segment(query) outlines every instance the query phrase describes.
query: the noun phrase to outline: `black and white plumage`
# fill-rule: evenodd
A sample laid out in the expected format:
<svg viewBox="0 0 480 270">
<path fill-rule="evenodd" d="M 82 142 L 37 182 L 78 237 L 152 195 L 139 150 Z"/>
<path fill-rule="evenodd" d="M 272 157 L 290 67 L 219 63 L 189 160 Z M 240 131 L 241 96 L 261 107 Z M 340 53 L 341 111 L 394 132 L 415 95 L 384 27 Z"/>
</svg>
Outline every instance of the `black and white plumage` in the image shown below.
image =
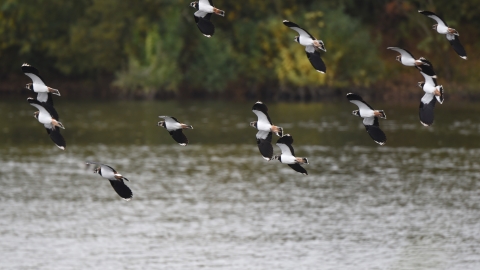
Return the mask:
<svg viewBox="0 0 480 270">
<path fill-rule="evenodd" d="M 176 118 L 169 116 L 159 116 L 159 118 L 162 118 L 166 120 L 164 121 L 159 121 L 157 126 L 161 126 L 167 129 L 167 130 L 174 140 L 182 146 L 186 146 L 189 142 L 187 138 L 183 133 L 182 130 L 185 129 L 193 129 L 192 125 L 187 125 L 179 122 Z"/>
<path fill-rule="evenodd" d="M 59 120 L 58 114 L 53 107 L 44 102 L 41 102 L 36 99 L 32 98 L 27 98 L 28 103 L 38 109 L 38 111 L 34 113 L 34 117 L 42 124 L 43 124 L 47 132 L 52 140 L 60 149 L 65 150 L 66 146 L 66 143 L 63 137 L 60 133 L 60 128 L 65 129 L 63 125 Z"/>
<path fill-rule="evenodd" d="M 396 60 L 406 66 L 413 66 L 417 68 L 419 70 L 429 75 L 429 76 L 436 77 L 436 75 L 433 69 L 433 67 L 429 61 L 422 57 L 418 58 L 420 59 L 415 59 L 413 55 L 408 51 L 404 49 L 396 47 L 388 47 L 387 49 L 396 51 L 400 53 L 401 54 L 396 57 Z"/>
<path fill-rule="evenodd" d="M 264 131 L 259 130 L 256 135 L 256 139 L 258 148 L 263 158 L 268 161 L 272 159 L 273 155 L 273 147 L 271 144 L 272 136 L 272 132 Z"/>
<path fill-rule="evenodd" d="M 94 172 L 98 174 L 104 178 L 108 179 L 113 188 L 121 198 L 127 201 L 131 200 L 133 196 L 131 189 L 123 181 L 129 181 L 128 179 L 120 174 L 113 168 L 111 166 L 95 162 L 86 162 L 87 165 L 96 165 Z"/>
<path fill-rule="evenodd" d="M 301 157 L 296 157 L 294 151 L 292 144 L 293 144 L 293 137 L 289 134 L 285 134 L 284 136 L 278 139 L 276 144 L 281 150 L 282 154 L 279 156 L 277 155 L 272 158 L 272 160 L 279 160 L 281 163 L 286 164 L 296 171 L 305 175 L 308 175 L 307 171 L 300 164 L 309 164 L 308 159 Z"/>
<path fill-rule="evenodd" d="M 51 106 L 53 106 L 53 102 L 51 94 L 54 94 L 60 96 L 60 92 L 56 89 L 46 86 L 42 78 L 40 77 L 39 72 L 36 68 L 26 63 L 24 63 L 21 68 L 25 75 L 26 75 L 32 79 L 32 83 L 28 83 L 26 86 L 26 89 L 37 93 L 37 100 L 47 103 Z"/>
<path fill-rule="evenodd" d="M 317 71 L 322 73 L 326 73 L 326 66 L 321 57 L 319 51 L 321 50 L 326 51 L 324 44 L 322 40 L 318 40 L 313 36 L 305 30 L 294 23 L 284 19 L 283 24 L 295 31 L 300 35 L 298 36 L 293 40 L 306 47 L 305 49 L 307 57 L 312 65 Z"/>
<path fill-rule="evenodd" d="M 380 128 L 378 118 L 386 119 L 386 115 L 383 110 L 375 110 L 360 97 L 359 95 L 351 93 L 347 93 L 347 98 L 350 102 L 358 106 L 360 110 L 354 110 L 351 114 L 364 118 L 363 123 L 368 133 L 373 140 L 380 145 L 384 145 L 386 142 L 386 136 Z"/>
<path fill-rule="evenodd" d="M 459 35 L 458 31 L 454 29 L 449 27 L 445 22 L 444 20 L 434 13 L 429 11 L 425 11 L 419 10 L 418 12 L 430 18 L 434 19 L 437 23 L 438 24 L 433 25 L 433 29 L 437 31 L 437 32 L 441 34 L 445 34 L 447 39 L 452 46 L 456 53 L 462 58 L 466 60 L 467 56 L 466 52 L 459 39 Z"/>
<path fill-rule="evenodd" d="M 258 101 L 253 105 L 252 110 L 257 116 L 258 120 L 250 123 L 251 126 L 259 130 L 260 131 L 272 132 L 276 134 L 278 136 L 283 136 L 283 129 L 284 128 L 273 125 L 271 120 L 268 114 L 268 108 L 265 104 L 260 101 Z M 260 134 L 259 136 L 256 137 L 260 137 Z"/>
<path fill-rule="evenodd" d="M 194 14 L 195 21 L 197 26 L 204 36 L 209 37 L 213 36 L 215 31 L 215 27 L 210 20 L 213 13 L 221 16 L 225 16 L 225 11 L 218 9 L 213 6 L 212 0 L 198 0 L 200 1 L 190 3 L 190 6 L 198 10 Z"/>
<path fill-rule="evenodd" d="M 434 107 L 437 100 L 441 105 L 444 100 L 444 91 L 442 85 L 437 85 L 436 79 L 429 76 L 422 72 L 420 72 L 424 78 L 426 80 L 418 83 L 419 87 L 422 88 L 425 93 L 421 100 L 419 108 L 419 116 L 421 124 L 425 126 L 429 126 L 433 124 L 434 120 Z"/>
</svg>

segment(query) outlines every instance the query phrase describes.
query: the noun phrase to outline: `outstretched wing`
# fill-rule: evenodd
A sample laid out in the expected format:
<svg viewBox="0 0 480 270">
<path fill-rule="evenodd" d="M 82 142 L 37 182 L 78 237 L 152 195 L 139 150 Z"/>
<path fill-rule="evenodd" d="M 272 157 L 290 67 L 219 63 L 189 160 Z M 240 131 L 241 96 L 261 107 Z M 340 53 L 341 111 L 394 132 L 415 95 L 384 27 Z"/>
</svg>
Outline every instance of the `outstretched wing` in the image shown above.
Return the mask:
<svg viewBox="0 0 480 270">
<path fill-rule="evenodd" d="M 429 61 L 423 57 L 420 57 L 419 60 L 424 64 L 420 65 L 415 65 L 416 68 L 420 71 L 431 77 L 436 78 L 436 74 L 430 61 Z"/>
<path fill-rule="evenodd" d="M 326 66 L 321 57 L 319 52 L 316 50 L 315 50 L 314 46 L 308 45 L 310 46 L 306 46 L 306 54 L 309 60 L 312 65 L 318 72 L 322 73 L 326 73 Z"/>
<path fill-rule="evenodd" d="M 45 85 L 45 84 L 42 78 L 40 77 L 39 72 L 37 69 L 30 65 L 26 63 L 24 63 L 21 68 L 25 75 L 26 75 L 31 78 L 34 84 L 41 84 Z"/>
<path fill-rule="evenodd" d="M 133 195 L 133 194 L 131 190 L 123 181 L 124 180 L 109 180 L 113 188 L 117 193 L 117 194 L 125 200 L 128 201 L 132 199 Z"/>
<path fill-rule="evenodd" d="M 435 86 L 437 86 L 437 82 L 435 78 L 424 73 L 425 72 L 420 71 L 421 75 L 423 76 L 425 80 L 425 84 L 429 84 Z"/>
<path fill-rule="evenodd" d="M 259 150 L 261 154 L 265 160 L 271 160 L 271 159 L 273 156 L 273 146 L 271 145 L 272 133 L 273 132 L 269 132 L 269 134 L 266 139 L 262 139 L 257 137 L 257 145 Z"/>
<path fill-rule="evenodd" d="M 436 97 L 432 94 L 426 93 L 422 98 L 419 107 L 419 117 L 421 124 L 425 126 L 429 126 L 433 124 L 434 120 L 434 110 L 436 102 Z"/>
<path fill-rule="evenodd" d="M 358 106 L 360 111 L 365 110 L 374 110 L 371 106 L 364 101 L 359 95 L 352 93 L 348 93 L 347 95 L 347 99 L 352 103 Z"/>
<path fill-rule="evenodd" d="M 419 10 L 418 12 L 422 14 L 435 20 L 439 25 L 444 25 L 442 26 L 448 27 L 448 26 L 443 19 L 442 20 L 439 16 L 432 12 L 428 11 L 423 11 Z"/>
<path fill-rule="evenodd" d="M 195 16 L 194 16 L 196 24 L 198 28 L 204 36 L 209 37 L 213 36 L 215 31 L 215 27 L 211 21 L 210 22 L 211 13 L 207 13 L 207 14 L 203 16 L 205 17 L 197 16 L 197 13 L 201 11 L 196 11 Z"/>
<path fill-rule="evenodd" d="M 266 105 L 261 102 L 257 102 L 253 105 L 252 110 L 257 116 L 259 122 L 267 122 L 271 124 L 272 124 L 272 122 L 268 114 L 268 109 Z"/>
<path fill-rule="evenodd" d="M 63 150 L 65 150 L 66 146 L 66 143 L 64 137 L 61 135 L 59 127 L 54 127 L 54 129 L 46 129 L 51 139 L 56 145 L 59 148 Z"/>
<path fill-rule="evenodd" d="M 460 42 L 459 37 L 456 35 L 448 33 L 446 36 L 447 39 L 452 46 L 456 53 L 462 58 L 466 60 L 467 59 L 467 55 L 465 50 L 461 43 Z"/>
<path fill-rule="evenodd" d="M 305 175 L 308 175 L 307 171 L 299 164 L 297 163 L 293 164 L 286 164 L 289 166 L 294 170 Z"/>
<path fill-rule="evenodd" d="M 386 141 L 386 136 L 382 130 L 380 129 L 379 124 L 378 117 L 370 117 L 364 119 L 363 123 L 365 127 L 367 132 L 373 140 L 377 143 L 381 145 L 384 145 Z"/>
<path fill-rule="evenodd" d="M 188 144 L 188 140 L 186 136 L 183 133 L 182 129 L 176 129 L 178 130 L 169 131 L 170 134 L 174 140 L 178 143 L 183 146 L 185 146 Z"/>
<path fill-rule="evenodd" d="M 393 50 L 398 52 L 400 53 L 402 57 L 409 58 L 414 58 L 414 56 L 408 51 L 404 49 L 396 47 L 388 47 L 387 49 Z"/>
<path fill-rule="evenodd" d="M 316 38 L 314 37 L 304 29 L 300 27 L 296 24 L 287 20 L 285 20 L 284 19 L 283 24 L 295 31 L 299 33 L 300 36 L 302 36 L 310 38 L 314 40 L 316 40 Z"/>
<path fill-rule="evenodd" d="M 293 140 L 293 136 L 292 138 L 289 134 L 285 134 L 284 136 L 278 139 L 276 144 L 281 150 L 283 155 L 284 154 L 291 155 L 291 156 L 295 156 L 293 146 L 292 148 Z"/>
</svg>

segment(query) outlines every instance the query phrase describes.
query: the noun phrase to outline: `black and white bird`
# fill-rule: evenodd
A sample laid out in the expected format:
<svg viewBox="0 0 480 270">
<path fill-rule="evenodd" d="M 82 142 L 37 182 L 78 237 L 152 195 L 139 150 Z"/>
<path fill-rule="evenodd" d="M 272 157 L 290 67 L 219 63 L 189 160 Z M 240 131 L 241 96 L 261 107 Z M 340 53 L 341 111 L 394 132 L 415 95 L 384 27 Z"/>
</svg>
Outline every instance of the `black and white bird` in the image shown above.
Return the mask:
<svg viewBox="0 0 480 270">
<path fill-rule="evenodd" d="M 108 179 L 113 188 L 121 198 L 127 201 L 131 200 L 133 196 L 131 189 L 123 181 L 129 181 L 128 179 L 120 174 L 113 168 L 111 166 L 95 162 L 86 162 L 87 165 L 95 165 L 94 173 L 98 174 L 104 178 Z"/>
<path fill-rule="evenodd" d="M 250 123 L 250 125 L 258 130 L 256 135 L 257 143 L 258 148 L 264 159 L 271 160 L 273 156 L 273 148 L 271 144 L 272 137 L 272 133 L 274 133 L 278 136 L 283 136 L 283 128 L 273 125 L 271 120 L 268 114 L 268 107 L 260 101 L 258 101 L 253 105 L 252 110 L 257 116 L 258 120 Z"/>
<path fill-rule="evenodd" d="M 159 116 L 159 118 L 162 118 L 166 120 L 164 121 L 159 121 L 157 125 L 166 128 L 167 130 L 174 140 L 182 146 L 186 146 L 188 144 L 188 140 L 186 136 L 183 134 L 182 130 L 185 129 L 193 129 L 192 125 L 187 125 L 179 122 L 176 118 L 169 116 Z"/>
<path fill-rule="evenodd" d="M 197 10 L 194 14 L 195 21 L 197 26 L 204 36 L 209 37 L 213 36 L 215 31 L 215 27 L 210 20 L 213 13 L 221 16 L 225 16 L 225 11 L 218 9 L 213 6 L 212 0 L 201 0 L 194 2 L 189 5 Z"/>
<path fill-rule="evenodd" d="M 272 158 L 272 160 L 279 160 L 281 163 L 286 164 L 296 171 L 305 175 L 308 175 L 307 171 L 300 164 L 309 164 L 308 159 L 301 157 L 296 157 L 292 146 L 293 142 L 293 137 L 289 134 L 285 134 L 284 136 L 278 139 L 276 144 L 281 150 L 282 154 L 279 156 L 277 155 Z"/>
<path fill-rule="evenodd" d="M 294 41 L 306 47 L 306 54 L 309 60 L 312 65 L 317 71 L 322 73 L 326 73 L 326 66 L 321 57 L 319 51 L 321 50 L 326 51 L 324 44 L 322 40 L 318 40 L 313 36 L 305 30 L 294 23 L 284 19 L 283 24 L 285 25 L 298 33 L 300 35 L 295 37 Z"/>
<path fill-rule="evenodd" d="M 393 50 L 398 52 L 401 54 L 396 57 L 396 60 L 406 66 L 413 66 L 417 68 L 419 70 L 435 78 L 436 78 L 436 75 L 433 69 L 433 67 L 429 61 L 422 57 L 418 58 L 420 59 L 415 59 L 413 55 L 408 51 L 404 49 L 396 47 L 388 47 L 387 49 Z"/>
<path fill-rule="evenodd" d="M 26 63 L 24 63 L 21 68 L 25 75 L 31 78 L 33 82 L 26 85 L 26 89 L 37 93 L 37 99 L 38 101 L 47 103 L 51 106 L 53 106 L 53 102 L 51 94 L 54 94 L 60 96 L 60 92 L 56 89 L 46 86 L 42 78 L 40 77 L 39 72 L 36 68 Z"/>
<path fill-rule="evenodd" d="M 445 34 L 447 39 L 452 46 L 456 53 L 462 58 L 466 60 L 467 56 L 466 52 L 459 39 L 459 35 L 458 31 L 454 29 L 449 27 L 445 22 L 444 20 L 434 13 L 429 11 L 425 11 L 419 10 L 418 12 L 424 15 L 433 19 L 438 23 L 434 24 L 432 28 L 441 34 Z"/>
<path fill-rule="evenodd" d="M 386 115 L 383 110 L 375 110 L 368 104 L 358 95 L 353 93 L 348 93 L 347 98 L 350 102 L 358 106 L 360 110 L 354 110 L 351 114 L 364 118 L 363 123 L 368 133 L 373 140 L 380 145 L 384 145 L 386 141 L 386 136 L 380 128 L 378 118 L 386 119 Z"/>
<path fill-rule="evenodd" d="M 38 111 L 34 113 L 34 117 L 42 124 L 43 124 L 47 132 L 52 140 L 60 149 L 65 150 L 66 146 L 66 143 L 63 137 L 60 133 L 60 128 L 65 129 L 63 125 L 59 120 L 58 114 L 53 108 L 53 107 L 44 102 L 41 102 L 36 99 L 30 97 L 26 99 L 30 104 L 38 109 Z"/>
<path fill-rule="evenodd" d="M 438 85 L 436 79 L 431 77 L 424 73 L 420 72 L 426 81 L 419 82 L 418 85 L 426 93 L 421 99 L 419 107 L 419 116 L 421 124 L 425 126 L 429 126 L 433 124 L 434 120 L 434 107 L 437 100 L 441 105 L 444 100 L 444 91 L 442 85 Z"/>
</svg>

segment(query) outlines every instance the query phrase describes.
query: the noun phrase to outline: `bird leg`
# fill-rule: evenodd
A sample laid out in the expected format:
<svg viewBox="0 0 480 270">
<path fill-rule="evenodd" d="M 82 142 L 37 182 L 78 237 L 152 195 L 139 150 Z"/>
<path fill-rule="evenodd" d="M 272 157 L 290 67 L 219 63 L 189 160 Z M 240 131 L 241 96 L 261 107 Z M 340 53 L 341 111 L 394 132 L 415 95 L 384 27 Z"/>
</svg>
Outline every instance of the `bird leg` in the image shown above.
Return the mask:
<svg viewBox="0 0 480 270">
<path fill-rule="evenodd" d="M 459 36 L 459 33 L 457 32 L 458 31 L 452 28 L 448 28 L 448 33 L 453 34 Z"/>
<path fill-rule="evenodd" d="M 60 94 L 59 90 L 51 88 L 52 87 L 46 87 L 48 88 L 48 92 L 56 95 L 60 96 Z"/>
<path fill-rule="evenodd" d="M 54 126 L 61 127 L 59 128 L 65 129 L 62 123 L 54 119 L 53 118 L 51 122 L 52 126 L 56 127 Z"/>
</svg>

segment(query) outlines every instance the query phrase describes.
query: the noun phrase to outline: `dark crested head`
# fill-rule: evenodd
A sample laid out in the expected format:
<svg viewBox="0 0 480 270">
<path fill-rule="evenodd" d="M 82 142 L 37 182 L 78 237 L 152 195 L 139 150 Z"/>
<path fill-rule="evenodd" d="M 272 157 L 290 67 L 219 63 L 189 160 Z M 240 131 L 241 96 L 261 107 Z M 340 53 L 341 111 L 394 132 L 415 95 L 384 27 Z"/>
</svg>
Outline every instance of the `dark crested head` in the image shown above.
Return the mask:
<svg viewBox="0 0 480 270">
<path fill-rule="evenodd" d="M 437 30 L 437 28 L 438 24 L 434 24 L 432 27 L 432 29 Z"/>
<path fill-rule="evenodd" d="M 157 125 L 162 127 L 166 128 L 166 126 L 165 121 L 159 121 Z"/>
<path fill-rule="evenodd" d="M 400 62 L 401 62 L 401 55 L 397 55 L 399 56 L 396 56 L 396 60 Z"/>
<path fill-rule="evenodd" d="M 25 88 L 31 91 L 34 91 L 33 87 L 33 83 L 29 83 L 25 85 L 27 86 Z"/>
<path fill-rule="evenodd" d="M 298 43 L 299 43 L 299 36 L 295 36 L 294 41 Z"/>
<path fill-rule="evenodd" d="M 190 6 L 198 10 L 198 2 L 192 2 L 191 1 Z"/>
<path fill-rule="evenodd" d="M 101 167 L 96 167 L 98 168 L 95 168 L 93 172 L 97 174 L 100 174 L 101 176 Z"/>
<path fill-rule="evenodd" d="M 277 155 L 275 155 L 270 159 L 273 160 L 279 160 L 281 163 L 281 156 Z"/>
<path fill-rule="evenodd" d="M 423 89 L 425 83 L 423 82 L 418 82 L 418 86 Z"/>
<path fill-rule="evenodd" d="M 250 126 L 255 127 L 253 128 L 257 128 L 257 121 L 252 121 L 251 123 L 250 121 Z"/>
<path fill-rule="evenodd" d="M 323 41 L 319 40 L 318 43 L 319 41 L 320 49 L 326 52 L 326 49 Z"/>
<path fill-rule="evenodd" d="M 38 119 L 39 111 L 35 111 L 37 112 L 34 112 L 34 116 L 37 120 Z"/>
<path fill-rule="evenodd" d="M 360 118 L 360 114 L 359 110 L 356 110 L 352 111 L 352 114 L 356 116 L 359 116 Z"/>
</svg>

